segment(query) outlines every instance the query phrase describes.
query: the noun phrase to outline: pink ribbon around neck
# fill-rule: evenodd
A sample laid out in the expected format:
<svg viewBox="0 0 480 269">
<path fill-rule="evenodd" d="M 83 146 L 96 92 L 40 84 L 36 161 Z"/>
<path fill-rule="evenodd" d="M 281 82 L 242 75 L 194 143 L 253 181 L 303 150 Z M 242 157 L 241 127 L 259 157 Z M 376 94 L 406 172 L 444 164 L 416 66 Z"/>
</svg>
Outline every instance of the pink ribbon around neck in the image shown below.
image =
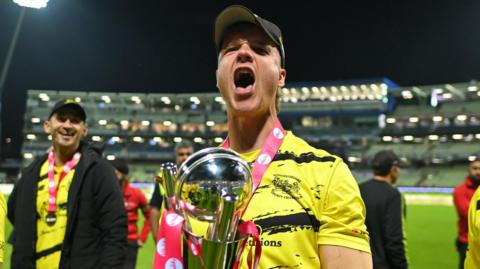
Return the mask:
<svg viewBox="0 0 480 269">
<path fill-rule="evenodd" d="M 182 230 L 184 219 L 172 209 L 164 211 L 160 224 L 156 247 L 154 263 L 153 269 L 162 269 L 167 268 L 176 269 L 180 269 L 184 268 L 181 245 Z M 267 138 L 261 149 L 260 153 L 253 164 L 252 179 L 253 177 L 253 188 L 252 193 L 254 193 L 260 184 L 264 174 L 275 156 L 282 143 L 285 136 L 285 131 L 277 118 L 273 129 Z M 254 261 L 253 268 L 257 268 L 261 254 L 261 243 L 257 228 L 253 221 L 251 220 L 240 223 L 237 229 L 239 233 L 252 236 L 255 247 Z M 237 269 L 239 265 L 241 255 L 247 241 L 248 237 L 245 237 L 240 244 L 240 248 L 233 265 L 233 269 Z M 190 250 L 195 255 L 201 255 L 201 246 L 188 241 Z M 230 141 L 228 137 L 223 144 L 224 148 L 230 148 Z M 252 195 L 245 208 L 244 214 L 253 195 Z M 247 267 L 252 268 L 250 260 Z"/>
<path fill-rule="evenodd" d="M 48 204 L 48 212 L 54 214 L 56 211 L 57 204 L 56 204 L 58 189 L 62 181 L 67 174 L 76 166 L 79 161 L 81 157 L 81 152 L 76 152 L 70 161 L 68 161 L 63 167 L 59 179 L 57 186 L 55 183 L 54 173 L 55 157 L 55 153 L 51 150 L 48 155 L 48 177 L 49 181 L 48 186 L 49 195 Z"/>
</svg>

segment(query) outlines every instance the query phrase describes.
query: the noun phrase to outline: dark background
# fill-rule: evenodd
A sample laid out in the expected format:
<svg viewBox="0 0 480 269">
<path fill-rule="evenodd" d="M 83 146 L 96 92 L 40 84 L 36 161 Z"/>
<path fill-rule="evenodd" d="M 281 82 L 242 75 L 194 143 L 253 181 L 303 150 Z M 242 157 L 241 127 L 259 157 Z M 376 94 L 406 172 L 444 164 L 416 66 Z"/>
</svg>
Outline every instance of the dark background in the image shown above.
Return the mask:
<svg viewBox="0 0 480 269">
<path fill-rule="evenodd" d="M 27 89 L 144 92 L 216 92 L 215 83 L 216 54 L 212 39 L 213 23 L 216 15 L 229 4 L 242 3 L 263 17 L 274 21 L 283 30 L 286 53 L 287 82 L 341 80 L 386 77 L 403 86 L 471 81 L 480 78 L 480 1 L 383 1 L 379 3 L 360 1 L 353 2 L 265 1 L 171 1 L 147 0 L 50 0 L 47 9 L 27 9 L 3 93 L 1 158 L 18 158 L 22 140 L 23 114 Z M 20 10 L 11 0 L 0 0 L 0 63 L 2 67 Z"/>
</svg>

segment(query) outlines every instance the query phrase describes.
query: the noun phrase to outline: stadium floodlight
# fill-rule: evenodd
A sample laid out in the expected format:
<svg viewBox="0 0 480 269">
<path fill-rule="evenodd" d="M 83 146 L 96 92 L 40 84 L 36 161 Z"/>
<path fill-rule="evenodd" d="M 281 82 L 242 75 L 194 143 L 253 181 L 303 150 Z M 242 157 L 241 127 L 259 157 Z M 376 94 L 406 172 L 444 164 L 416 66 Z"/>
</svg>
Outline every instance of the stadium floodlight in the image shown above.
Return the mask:
<svg viewBox="0 0 480 269">
<path fill-rule="evenodd" d="M 81 102 L 81 98 L 79 97 L 75 97 L 75 100 L 74 98 L 75 102 L 80 103 Z"/>
<path fill-rule="evenodd" d="M 141 122 L 142 126 L 149 126 L 150 125 L 150 121 L 146 120 L 144 120 Z"/>
<path fill-rule="evenodd" d="M 392 124 L 398 121 L 394 118 L 387 118 L 385 121 L 388 123 Z"/>
<path fill-rule="evenodd" d="M 475 134 L 475 138 L 478 139 L 480 139 L 480 134 Z"/>
<path fill-rule="evenodd" d="M 403 140 L 406 141 L 413 141 L 414 139 L 414 137 L 410 135 L 405 135 L 404 137 L 403 135 Z"/>
<path fill-rule="evenodd" d="M 438 140 L 439 138 L 439 136 L 437 135 L 430 135 L 429 134 L 428 139 L 433 141 L 435 140 Z"/>
<path fill-rule="evenodd" d="M 107 155 L 106 158 L 108 160 L 115 160 L 115 156 L 113 155 Z"/>
<path fill-rule="evenodd" d="M 173 141 L 176 143 L 178 143 L 182 142 L 183 139 L 180 137 L 174 137 Z"/>
<path fill-rule="evenodd" d="M 207 121 L 206 123 L 206 127 L 207 126 L 211 127 L 215 125 L 215 122 L 213 121 Z"/>
<path fill-rule="evenodd" d="M 163 120 L 163 125 L 166 126 L 171 126 L 172 125 L 172 121 L 166 120 L 164 122 Z"/>
<path fill-rule="evenodd" d="M 357 163 L 361 162 L 361 158 L 354 156 L 350 156 L 349 155 L 348 160 L 350 163 L 354 163 L 357 162 Z"/>
<path fill-rule="evenodd" d="M 417 123 L 419 120 L 419 118 L 417 117 L 410 117 L 409 120 L 409 122 L 413 123 Z"/>
<path fill-rule="evenodd" d="M 98 142 L 102 141 L 102 138 L 99 136 L 92 136 L 91 139 L 93 141 Z"/>
<path fill-rule="evenodd" d="M 222 143 L 224 141 L 222 137 L 215 137 L 214 140 L 215 143 Z"/>
<path fill-rule="evenodd" d="M 467 115 L 461 114 L 462 115 L 458 115 L 457 114 L 456 119 L 460 121 L 464 121 L 467 120 Z"/>
<path fill-rule="evenodd" d="M 413 97 L 413 95 L 411 91 L 407 90 L 403 90 L 401 93 L 402 97 L 405 99 L 412 99 Z"/>
<path fill-rule="evenodd" d="M 480 91 L 478 91 L 477 94 L 477 96 L 480 96 Z"/>
<path fill-rule="evenodd" d="M 383 136 L 382 139 L 384 142 L 390 142 L 394 139 L 390 136 Z"/>
<path fill-rule="evenodd" d="M 454 140 L 459 140 L 463 139 L 464 136 L 461 134 L 453 134 L 452 137 Z"/>
<path fill-rule="evenodd" d="M 434 122 L 441 122 L 443 119 L 443 117 L 441 116 L 433 116 L 432 119 Z"/>
<path fill-rule="evenodd" d="M 204 141 L 203 138 L 199 137 L 196 137 L 192 140 L 196 143 L 202 143 Z"/>
<path fill-rule="evenodd" d="M 99 120 L 98 123 L 100 125 L 106 125 L 107 124 L 107 120 L 101 119 L 103 120 Z"/>
<path fill-rule="evenodd" d="M 469 157 L 468 155 L 468 160 L 471 162 L 475 161 L 477 158 L 478 157 L 474 155 L 470 155 Z"/>
<path fill-rule="evenodd" d="M 474 92 L 478 90 L 477 86 L 469 86 L 468 89 L 469 92 Z"/>
<path fill-rule="evenodd" d="M 24 7 L 40 9 L 41 8 L 45 8 L 47 5 L 49 1 L 50 0 L 14 0 L 12 1 L 20 6 Z"/>
<path fill-rule="evenodd" d="M 144 139 L 143 138 L 139 136 L 134 136 L 132 140 L 135 142 L 139 143 L 143 143 L 144 141 Z"/>
<path fill-rule="evenodd" d="M 23 157 L 26 159 L 32 159 L 33 158 L 33 154 L 31 153 L 24 153 Z"/>
<path fill-rule="evenodd" d="M 36 117 L 32 117 L 34 118 L 31 118 L 31 122 L 34 123 L 40 123 L 41 119 L 40 121 L 40 118 Z"/>
<path fill-rule="evenodd" d="M 27 134 L 26 137 L 28 140 L 36 140 L 36 135 L 34 134 Z"/>
<path fill-rule="evenodd" d="M 50 135 L 49 134 L 47 138 L 50 142 L 52 140 L 52 136 Z"/>
<path fill-rule="evenodd" d="M 451 99 L 453 97 L 452 93 L 443 93 L 442 95 L 443 99 Z"/>
</svg>

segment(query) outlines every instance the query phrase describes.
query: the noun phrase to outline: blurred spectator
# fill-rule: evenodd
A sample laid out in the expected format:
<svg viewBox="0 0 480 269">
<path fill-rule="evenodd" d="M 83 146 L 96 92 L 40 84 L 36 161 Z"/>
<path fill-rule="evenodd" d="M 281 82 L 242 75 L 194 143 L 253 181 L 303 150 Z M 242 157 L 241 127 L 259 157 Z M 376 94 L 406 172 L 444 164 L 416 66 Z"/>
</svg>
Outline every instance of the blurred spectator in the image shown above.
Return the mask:
<svg viewBox="0 0 480 269">
<path fill-rule="evenodd" d="M 150 203 L 151 210 L 150 215 L 150 225 L 153 237 L 156 242 L 158 233 L 160 214 L 160 210 L 162 206 L 162 201 L 163 201 L 159 186 L 158 184 L 155 184 L 154 191 L 151 198 Z M 193 145 L 189 140 L 184 140 L 175 146 L 175 162 L 178 168 L 194 151 Z"/>
<path fill-rule="evenodd" d="M 468 210 L 470 202 L 475 191 L 480 183 L 480 160 L 476 160 L 471 162 L 469 166 L 468 174 L 465 178 L 464 182 L 455 187 L 453 194 L 454 205 L 455 205 L 457 211 L 458 219 L 457 225 L 458 229 L 458 236 L 456 242 L 456 247 L 459 254 L 459 267 L 460 269 L 464 268 L 464 264 L 468 243 Z"/>
<path fill-rule="evenodd" d="M 138 189 L 131 186 L 128 179 L 129 167 L 124 161 L 116 159 L 111 162 L 113 166 L 123 194 L 124 204 L 127 212 L 128 222 L 128 246 L 126 256 L 126 262 L 124 268 L 127 269 L 135 269 L 138 251 L 139 247 L 143 246 L 148 237 L 149 229 L 149 209 L 147 200 L 144 194 Z M 144 220 L 143 227 L 139 235 L 137 231 L 137 225 L 138 217 L 137 212 L 140 208 L 144 216 Z"/>
<path fill-rule="evenodd" d="M 396 154 L 390 150 L 384 150 L 376 153 L 372 162 L 373 173 L 374 173 L 373 179 L 360 184 L 360 189 L 362 197 L 365 203 L 367 215 L 366 220 L 367 229 L 369 233 L 374 269 L 408 268 L 405 225 L 406 215 L 406 207 L 404 199 L 398 189 L 393 186 L 400 175 L 400 160 Z"/>
<path fill-rule="evenodd" d="M 468 238 L 469 240 L 468 245 L 468 249 L 466 254 L 465 267 L 467 269 L 476 269 L 480 268 L 480 189 L 479 187 L 472 197 L 471 202 L 469 206 L 468 225 Z"/>
</svg>

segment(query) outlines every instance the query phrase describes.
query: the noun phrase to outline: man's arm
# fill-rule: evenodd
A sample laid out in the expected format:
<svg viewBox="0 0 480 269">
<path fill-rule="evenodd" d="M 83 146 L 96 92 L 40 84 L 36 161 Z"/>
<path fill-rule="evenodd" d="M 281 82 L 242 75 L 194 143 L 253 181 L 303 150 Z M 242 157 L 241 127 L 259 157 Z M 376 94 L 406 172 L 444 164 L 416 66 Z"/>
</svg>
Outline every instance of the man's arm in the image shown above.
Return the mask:
<svg viewBox="0 0 480 269">
<path fill-rule="evenodd" d="M 143 225 L 143 227 L 140 233 L 139 240 L 139 246 L 144 245 L 142 244 L 146 242 L 149 232 L 150 228 L 149 222 L 150 222 L 149 216 L 150 218 L 150 209 L 146 198 L 140 190 L 138 190 L 139 196 L 139 207 L 141 210 L 144 216 Z"/>
<path fill-rule="evenodd" d="M 454 204 L 458 214 L 461 217 L 467 219 L 468 214 L 468 210 L 470 202 L 470 201 L 460 187 L 458 187 L 454 189 L 453 198 Z"/>
<path fill-rule="evenodd" d="M 159 226 L 160 210 L 162 202 L 162 198 L 160 194 L 160 190 L 158 185 L 159 184 L 155 183 L 154 190 L 150 202 L 150 215 L 149 219 L 150 223 L 150 227 L 154 241 L 156 242 L 159 228 Z"/>
<path fill-rule="evenodd" d="M 340 246 L 326 245 L 319 245 L 319 253 L 321 264 L 321 269 L 371 269 L 373 265 L 372 264 L 372 258 L 370 253 L 365 252 L 358 250 Z"/>
<path fill-rule="evenodd" d="M 92 176 L 94 178 L 95 190 L 95 204 L 97 217 L 103 236 L 102 248 L 100 256 L 100 263 L 98 268 L 119 269 L 124 269 L 125 253 L 127 246 L 127 217 L 122 194 L 112 166 L 105 162 L 99 162 L 96 166 Z"/>
<path fill-rule="evenodd" d="M 402 204 L 401 195 L 397 190 L 396 192 L 389 201 L 386 208 L 386 213 L 383 224 L 384 225 L 383 229 L 385 232 L 385 248 L 386 256 L 392 268 L 400 268 L 404 269 L 408 268 L 408 265 L 406 257 L 405 242 L 403 226 L 404 225 L 402 215 Z"/>
</svg>

